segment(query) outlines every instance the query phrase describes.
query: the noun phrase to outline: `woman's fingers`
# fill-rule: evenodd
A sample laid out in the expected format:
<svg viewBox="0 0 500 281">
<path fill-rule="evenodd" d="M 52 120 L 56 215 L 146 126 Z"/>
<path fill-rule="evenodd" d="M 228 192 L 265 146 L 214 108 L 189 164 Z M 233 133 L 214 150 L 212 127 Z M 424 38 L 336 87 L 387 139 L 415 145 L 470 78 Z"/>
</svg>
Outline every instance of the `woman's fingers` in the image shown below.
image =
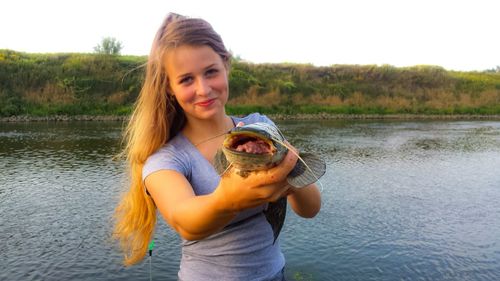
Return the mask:
<svg viewBox="0 0 500 281">
<path fill-rule="evenodd" d="M 266 185 L 271 185 L 285 180 L 287 176 L 294 167 L 296 163 L 298 158 L 294 153 L 289 151 L 280 164 L 270 169 L 261 171 L 256 171 L 251 173 L 247 179 L 249 184 L 257 186 Z"/>
<path fill-rule="evenodd" d="M 240 176 L 233 172 L 229 173 L 222 177 L 221 184 L 222 193 L 228 202 L 231 201 L 232 208 L 237 209 L 243 209 L 259 205 L 268 202 L 273 202 L 290 194 L 290 185 L 286 182 L 286 177 L 294 167 L 298 159 L 297 155 L 293 151 L 289 150 L 282 161 L 276 166 L 270 169 L 262 171 L 255 171 L 250 173 L 246 176 Z"/>
<path fill-rule="evenodd" d="M 294 192 L 298 189 L 289 184 L 287 184 L 288 188 L 287 189 L 283 195 L 283 197 L 289 196 L 290 195 L 294 193 Z"/>
<path fill-rule="evenodd" d="M 289 185 L 285 180 L 284 183 L 281 183 L 281 187 L 277 188 L 276 192 L 273 196 L 272 201 L 276 201 L 281 198 L 284 197 L 288 196 L 288 195 L 290 191 L 291 185 Z"/>
</svg>

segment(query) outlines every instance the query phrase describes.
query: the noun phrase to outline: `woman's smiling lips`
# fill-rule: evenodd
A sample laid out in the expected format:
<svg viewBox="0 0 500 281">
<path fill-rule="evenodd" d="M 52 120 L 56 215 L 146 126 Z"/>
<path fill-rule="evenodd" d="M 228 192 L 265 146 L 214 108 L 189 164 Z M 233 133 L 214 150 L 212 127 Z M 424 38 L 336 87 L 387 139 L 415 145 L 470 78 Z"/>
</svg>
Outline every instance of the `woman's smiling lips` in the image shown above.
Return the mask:
<svg viewBox="0 0 500 281">
<path fill-rule="evenodd" d="M 217 99 L 213 98 L 215 99 L 210 99 L 195 103 L 195 105 L 201 106 L 203 107 L 207 107 L 214 103 L 214 101 Z"/>
</svg>

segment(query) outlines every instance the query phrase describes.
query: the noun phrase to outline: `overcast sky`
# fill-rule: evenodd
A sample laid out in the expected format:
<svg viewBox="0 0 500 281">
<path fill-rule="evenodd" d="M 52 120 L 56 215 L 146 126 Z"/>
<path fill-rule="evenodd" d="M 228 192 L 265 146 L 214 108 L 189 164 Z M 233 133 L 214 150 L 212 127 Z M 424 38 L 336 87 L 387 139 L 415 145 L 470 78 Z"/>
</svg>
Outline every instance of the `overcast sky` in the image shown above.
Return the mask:
<svg viewBox="0 0 500 281">
<path fill-rule="evenodd" d="M 242 1 L 192 0 L 138 0 L 1 0 L 0 5 L 0 49 L 12 49 L 17 51 L 43 53 L 68 52 L 91 52 L 103 37 L 116 37 L 123 45 L 122 54 L 147 55 L 155 32 L 168 12 L 174 12 L 193 17 L 202 17 L 211 23 L 233 54 L 253 63 L 274 62 L 311 63 L 318 66 L 337 64 L 388 64 L 396 66 L 429 65 L 438 65 L 450 70 L 482 70 L 494 68 L 500 64 L 500 0 L 417 0 L 413 1 L 401 0 L 246 0 Z"/>
</svg>

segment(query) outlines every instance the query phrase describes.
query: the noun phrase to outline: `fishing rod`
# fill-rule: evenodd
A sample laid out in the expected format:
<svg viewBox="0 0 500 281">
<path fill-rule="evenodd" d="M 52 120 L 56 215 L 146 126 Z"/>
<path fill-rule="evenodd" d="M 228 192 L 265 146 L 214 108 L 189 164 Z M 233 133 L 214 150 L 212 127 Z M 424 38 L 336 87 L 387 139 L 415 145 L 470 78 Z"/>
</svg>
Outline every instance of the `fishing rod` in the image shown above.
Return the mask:
<svg viewBox="0 0 500 281">
<path fill-rule="evenodd" d="M 152 254 L 155 243 L 153 239 L 149 244 L 148 248 L 149 252 L 149 269 L 150 281 L 152 281 Z"/>
</svg>

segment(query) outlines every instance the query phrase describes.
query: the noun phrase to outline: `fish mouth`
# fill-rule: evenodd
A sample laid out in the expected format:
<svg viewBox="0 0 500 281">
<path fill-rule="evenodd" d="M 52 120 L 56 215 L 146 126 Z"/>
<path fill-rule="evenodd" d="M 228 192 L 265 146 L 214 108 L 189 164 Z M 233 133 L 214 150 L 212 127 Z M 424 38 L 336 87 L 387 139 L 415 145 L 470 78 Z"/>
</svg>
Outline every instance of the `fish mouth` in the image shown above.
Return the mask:
<svg viewBox="0 0 500 281">
<path fill-rule="evenodd" d="M 224 141 L 224 147 L 234 152 L 262 155 L 271 155 L 275 153 L 277 149 L 276 148 L 271 140 L 259 134 L 252 132 L 233 132 L 229 138 Z"/>
</svg>

